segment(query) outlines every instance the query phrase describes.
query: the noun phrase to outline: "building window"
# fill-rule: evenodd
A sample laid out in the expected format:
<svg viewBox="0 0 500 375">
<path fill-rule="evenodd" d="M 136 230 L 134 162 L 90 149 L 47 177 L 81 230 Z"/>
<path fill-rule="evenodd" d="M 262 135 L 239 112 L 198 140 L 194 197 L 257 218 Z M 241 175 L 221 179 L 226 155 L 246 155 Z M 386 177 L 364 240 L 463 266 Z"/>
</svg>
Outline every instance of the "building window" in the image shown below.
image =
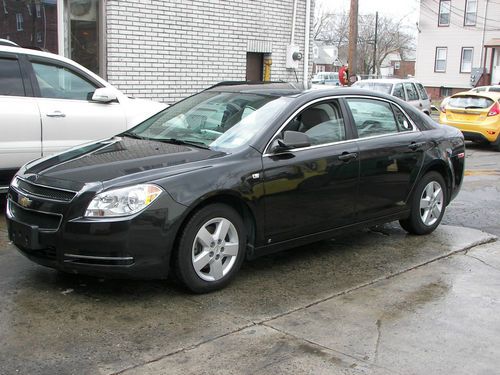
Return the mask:
<svg viewBox="0 0 500 375">
<path fill-rule="evenodd" d="M 3 0 L 3 4 L 4 14 L 8 14 L 8 8 L 7 10 L 6 0 Z"/>
<path fill-rule="evenodd" d="M 41 18 L 41 6 L 40 4 L 36 4 L 36 16 L 37 18 Z"/>
<path fill-rule="evenodd" d="M 440 89 L 440 96 L 443 97 L 447 97 L 452 95 L 452 89 L 450 88 L 445 87 L 441 86 Z"/>
<path fill-rule="evenodd" d="M 394 64 L 394 68 L 395 70 L 399 70 L 400 68 L 400 62 L 395 62 Z"/>
<path fill-rule="evenodd" d="M 449 26 L 450 24 L 451 8 L 451 1 L 449 0 L 440 0 L 439 7 L 438 26 Z"/>
<path fill-rule="evenodd" d="M 23 31 L 24 22 L 23 15 L 20 13 L 16 13 L 16 27 L 17 31 Z"/>
<path fill-rule="evenodd" d="M 436 49 L 435 62 L 435 72 L 446 72 L 447 54 L 447 47 L 437 47 Z"/>
<path fill-rule="evenodd" d="M 476 24 L 477 12 L 477 0 L 466 0 L 465 14 L 464 23 L 465 26 L 475 26 Z"/>
<path fill-rule="evenodd" d="M 32 13 L 31 4 L 26 4 L 26 5 L 28 12 L 29 16 L 32 16 Z"/>
<path fill-rule="evenodd" d="M 37 32 L 36 35 L 36 39 L 38 43 L 41 43 L 42 41 L 42 32 Z"/>
<path fill-rule="evenodd" d="M 473 49 L 474 48 L 469 47 L 466 47 L 462 48 L 461 60 L 460 71 L 462 73 L 470 73 L 472 69 Z"/>
</svg>

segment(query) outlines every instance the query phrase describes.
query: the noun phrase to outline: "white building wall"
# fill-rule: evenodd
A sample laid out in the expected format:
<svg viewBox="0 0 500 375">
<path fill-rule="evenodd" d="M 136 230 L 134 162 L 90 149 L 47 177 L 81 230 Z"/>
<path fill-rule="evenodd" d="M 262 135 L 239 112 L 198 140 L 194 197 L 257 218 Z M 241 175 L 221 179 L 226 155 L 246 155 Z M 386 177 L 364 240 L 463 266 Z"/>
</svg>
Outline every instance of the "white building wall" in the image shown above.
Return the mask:
<svg viewBox="0 0 500 375">
<path fill-rule="evenodd" d="M 270 50 L 272 59 L 271 80 L 297 81 L 295 73 L 285 69 L 286 47 L 290 42 L 294 0 L 108 0 L 106 8 L 107 36 L 107 76 L 109 81 L 130 95 L 171 103 L 221 81 L 230 80 L 246 80 L 246 53 L 251 41 L 259 41 Z M 295 42 L 304 52 L 305 18 L 306 0 L 298 0 Z M 297 77 L 301 82 L 303 74 L 303 66 L 300 62 Z M 310 60 L 312 60 L 312 43 L 310 43 Z M 311 28 L 313 14 L 311 10 Z M 310 62 L 310 74 L 313 67 Z"/>
<path fill-rule="evenodd" d="M 421 0 L 418 42 L 416 65 L 416 78 L 427 87 L 470 88 L 470 73 L 460 73 L 462 47 L 474 47 L 472 68 L 478 68 L 482 66 L 481 55 L 483 40 L 484 19 L 486 0 L 478 0 L 478 8 L 476 26 L 464 26 L 464 12 L 466 0 L 451 0 L 452 5 L 450 26 L 444 27 L 438 27 L 439 0 Z M 488 5 L 485 38 L 485 42 L 491 39 L 500 37 L 500 2 L 494 2 L 490 1 Z M 436 47 L 448 47 L 446 73 L 434 72 Z M 488 56 L 486 67 L 489 69 L 490 56 Z"/>
</svg>

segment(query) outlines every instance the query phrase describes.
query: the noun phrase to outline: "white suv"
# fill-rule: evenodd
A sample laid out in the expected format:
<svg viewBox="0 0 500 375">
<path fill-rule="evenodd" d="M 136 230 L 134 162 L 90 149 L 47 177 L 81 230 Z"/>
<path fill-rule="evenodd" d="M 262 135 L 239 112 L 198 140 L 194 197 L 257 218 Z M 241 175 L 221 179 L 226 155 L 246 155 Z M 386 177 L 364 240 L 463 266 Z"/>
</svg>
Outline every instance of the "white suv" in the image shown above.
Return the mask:
<svg viewBox="0 0 500 375">
<path fill-rule="evenodd" d="M 416 108 L 429 115 L 431 114 L 431 101 L 423 85 L 414 79 L 400 79 L 392 78 L 390 79 L 370 79 L 357 81 L 353 86 L 353 87 L 373 90 L 395 96 L 407 102 Z"/>
<path fill-rule="evenodd" d="M 79 144 L 117 134 L 135 125 L 163 109 L 167 106 L 153 101 L 129 98 L 100 77 L 73 61 L 57 55 L 23 48 L 0 45 L 0 194 L 5 192 L 12 176 L 23 164 L 31 160 L 59 152 Z"/>
</svg>

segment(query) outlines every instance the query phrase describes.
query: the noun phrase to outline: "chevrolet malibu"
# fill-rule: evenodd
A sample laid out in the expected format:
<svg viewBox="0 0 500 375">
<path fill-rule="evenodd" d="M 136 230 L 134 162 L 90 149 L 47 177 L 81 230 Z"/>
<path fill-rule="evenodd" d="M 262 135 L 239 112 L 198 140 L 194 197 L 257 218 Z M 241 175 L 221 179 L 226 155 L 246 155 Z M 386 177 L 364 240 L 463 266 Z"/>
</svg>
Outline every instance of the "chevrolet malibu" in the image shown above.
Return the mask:
<svg viewBox="0 0 500 375">
<path fill-rule="evenodd" d="M 16 175 L 8 191 L 7 214 L 9 237 L 21 253 L 37 263 L 63 271 L 109 277 L 165 278 L 172 270 L 186 288 L 197 293 L 209 292 L 223 287 L 233 279 L 244 260 L 331 237 L 345 231 L 396 220 L 410 233 L 420 235 L 431 233 L 440 223 L 446 207 L 459 191 L 464 172 L 464 141 L 459 129 L 439 125 L 404 102 L 389 95 L 353 89 L 304 90 L 290 84 L 220 84 L 179 102 L 122 134 L 26 164 Z"/>
</svg>

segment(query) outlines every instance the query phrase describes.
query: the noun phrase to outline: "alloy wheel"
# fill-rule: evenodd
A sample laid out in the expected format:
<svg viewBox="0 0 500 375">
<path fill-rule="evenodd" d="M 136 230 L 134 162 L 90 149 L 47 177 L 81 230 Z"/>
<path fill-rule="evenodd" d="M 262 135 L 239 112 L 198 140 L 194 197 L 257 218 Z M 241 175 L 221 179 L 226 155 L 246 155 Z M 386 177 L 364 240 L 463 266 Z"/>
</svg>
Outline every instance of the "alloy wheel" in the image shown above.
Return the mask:
<svg viewBox="0 0 500 375">
<path fill-rule="evenodd" d="M 439 219 L 443 209 L 444 202 L 444 196 L 442 188 L 439 183 L 435 181 L 430 181 L 423 190 L 420 200 L 420 217 L 423 223 L 428 226 L 431 226 Z"/>
</svg>

